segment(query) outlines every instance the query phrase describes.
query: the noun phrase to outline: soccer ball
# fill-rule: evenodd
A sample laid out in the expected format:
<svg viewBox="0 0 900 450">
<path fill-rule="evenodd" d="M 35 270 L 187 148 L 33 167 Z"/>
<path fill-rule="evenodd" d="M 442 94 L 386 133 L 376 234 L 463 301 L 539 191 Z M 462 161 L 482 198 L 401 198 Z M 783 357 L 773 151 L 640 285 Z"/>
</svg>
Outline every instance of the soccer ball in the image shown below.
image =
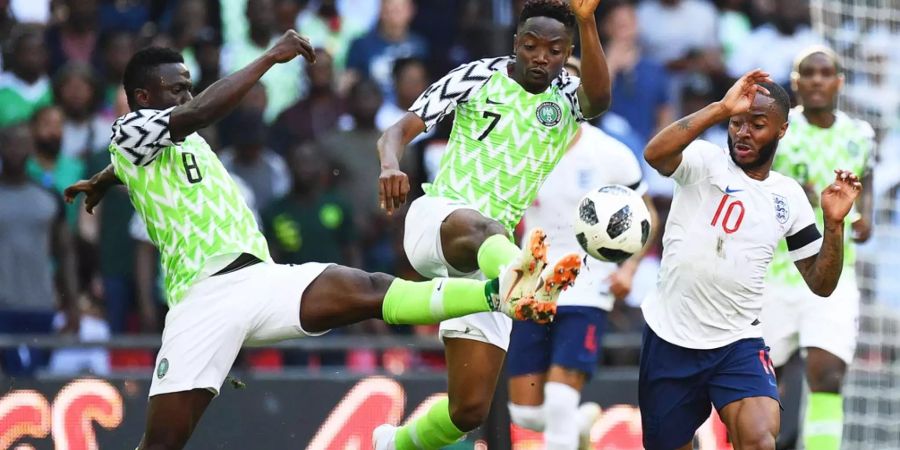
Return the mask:
<svg viewBox="0 0 900 450">
<path fill-rule="evenodd" d="M 615 262 L 623 261 L 642 249 L 648 239 L 650 231 L 650 214 L 641 196 L 629 188 L 621 185 L 606 185 L 595 190 L 589 191 L 582 199 L 576 212 L 577 216 L 574 225 L 576 239 L 584 250 L 593 257 L 602 261 Z"/>
</svg>

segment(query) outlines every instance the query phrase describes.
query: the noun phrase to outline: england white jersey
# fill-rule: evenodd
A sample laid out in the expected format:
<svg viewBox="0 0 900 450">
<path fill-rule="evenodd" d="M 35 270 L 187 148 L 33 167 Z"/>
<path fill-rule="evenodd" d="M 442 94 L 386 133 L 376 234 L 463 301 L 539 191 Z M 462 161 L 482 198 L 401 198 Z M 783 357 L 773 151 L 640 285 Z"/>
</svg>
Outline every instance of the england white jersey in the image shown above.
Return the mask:
<svg viewBox="0 0 900 450">
<path fill-rule="evenodd" d="M 533 205 L 527 209 L 524 218 L 526 228 L 541 227 L 548 234 L 549 248 L 548 260 L 552 262 L 568 253 L 575 252 L 585 254 L 575 238 L 574 223 L 580 200 L 587 191 L 608 184 L 619 184 L 627 186 L 642 194 L 647 190 L 642 181 L 641 170 L 637 159 L 628 147 L 597 128 L 582 122 L 579 134 L 543 184 Z M 614 301 L 606 279 L 617 268 L 616 264 L 603 262 L 587 257 L 574 286 L 563 292 L 558 299 L 558 305 L 598 307 L 608 311 L 612 309 Z"/>
<path fill-rule="evenodd" d="M 657 335 L 676 346 L 697 349 L 710 349 L 724 346 L 741 339 L 763 336 L 758 317 L 762 306 L 767 270 L 777 244 L 785 237 L 793 261 L 816 255 L 821 247 L 822 237 L 815 224 L 814 212 L 803 190 L 796 181 L 773 171 L 762 181 L 751 179 L 732 160 L 727 150 L 706 141 L 697 140 L 685 149 L 682 162 L 670 177 L 677 183 L 663 238 L 664 249 L 656 290 L 641 304 L 646 322 Z"/>
</svg>

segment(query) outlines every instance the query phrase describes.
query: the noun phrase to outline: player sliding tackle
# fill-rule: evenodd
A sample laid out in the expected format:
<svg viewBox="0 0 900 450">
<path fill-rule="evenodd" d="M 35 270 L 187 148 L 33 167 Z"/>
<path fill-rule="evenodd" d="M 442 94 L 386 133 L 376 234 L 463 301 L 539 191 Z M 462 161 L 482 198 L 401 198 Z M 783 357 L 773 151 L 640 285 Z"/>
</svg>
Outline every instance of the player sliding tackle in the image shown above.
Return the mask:
<svg viewBox="0 0 900 450">
<path fill-rule="evenodd" d="M 391 324 L 426 324 L 479 312 L 500 311 L 509 316 L 523 316 L 521 300 L 505 281 L 484 281 L 446 278 L 416 283 L 336 265 L 313 263 L 296 266 L 272 263 L 266 241 L 238 189 L 210 147 L 195 131 L 210 125 L 234 109 L 251 87 L 275 64 L 287 62 L 299 55 L 314 63 L 314 52 L 309 42 L 290 30 L 266 53 L 242 69 L 212 85 L 195 98 L 191 96 L 191 77 L 179 53 L 167 48 L 149 48 L 136 53 L 129 62 L 123 80 L 131 112 L 114 122 L 110 150 L 112 164 L 89 180 L 79 182 L 65 190 L 68 202 L 84 192 L 89 213 L 111 185 L 122 182 L 128 187 L 133 205 L 147 226 L 149 236 L 160 252 L 170 308 L 151 386 L 147 423 L 140 449 L 179 449 L 184 446 L 207 406 L 219 390 L 242 345 L 320 335 L 330 329 L 377 317 Z"/>
<path fill-rule="evenodd" d="M 425 195 L 412 203 L 406 217 L 404 249 L 413 267 L 425 277 L 497 277 L 503 268 L 519 271 L 516 289 L 539 300 L 555 300 L 562 289 L 573 281 L 581 262 L 577 253 L 562 256 L 557 262 L 547 265 L 545 236 L 541 230 L 532 230 L 524 239 L 524 252 L 509 239 L 512 231 L 578 130 L 579 119 L 600 115 L 610 102 L 610 80 L 593 15 L 600 0 L 533 0 L 525 1 L 514 40 L 514 57 L 489 58 L 462 65 L 428 88 L 400 121 L 385 131 L 377 146 L 381 159 L 380 195 L 389 212 L 404 204 L 410 185 L 398 162 L 408 142 L 455 110 L 455 123 L 435 181 L 424 186 Z M 374 432 L 377 450 L 438 449 L 452 443 L 484 422 L 509 342 L 511 322 L 501 315 L 485 313 L 441 323 L 441 336 L 445 342 L 449 381 L 448 400 L 436 403 L 423 417 L 399 429 L 386 424 Z M 576 24 L 580 34 L 583 82 L 561 70 L 572 51 Z M 545 319 L 553 310 L 534 308 L 537 319 Z"/>
<path fill-rule="evenodd" d="M 820 194 L 824 220 L 824 239 L 816 227 L 813 210 L 802 187 L 796 181 L 770 170 L 778 143 L 788 129 L 788 94 L 759 69 L 740 78 L 722 99 L 664 129 L 647 144 L 644 155 L 647 161 L 662 174 L 675 179 L 676 189 L 664 237 L 664 250 L 657 290 L 641 305 L 647 322 L 641 356 L 639 395 L 645 446 L 648 450 L 681 448 L 690 450 L 693 433 L 709 417 L 712 402 L 725 424 L 736 449 L 774 449 L 780 414 L 776 381 L 759 320 L 767 269 L 778 241 L 785 238 L 791 258 L 812 292 L 826 297 L 835 289 L 842 269 L 844 219 L 861 190 L 859 179 L 849 171 L 835 170 L 835 180 Z M 728 119 L 728 150 L 696 138 L 711 126 Z"/>
</svg>

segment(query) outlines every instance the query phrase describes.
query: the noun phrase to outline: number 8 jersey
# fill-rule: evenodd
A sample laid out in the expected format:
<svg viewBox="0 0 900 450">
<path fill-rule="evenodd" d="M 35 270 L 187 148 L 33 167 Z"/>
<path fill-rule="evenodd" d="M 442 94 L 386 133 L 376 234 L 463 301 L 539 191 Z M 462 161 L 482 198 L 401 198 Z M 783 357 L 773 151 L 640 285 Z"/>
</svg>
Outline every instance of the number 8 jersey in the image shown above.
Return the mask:
<svg viewBox="0 0 900 450">
<path fill-rule="evenodd" d="M 430 86 L 409 109 L 424 121 L 428 130 L 454 109 L 456 114 L 451 135 L 434 181 L 422 186 L 427 195 L 463 201 L 512 231 L 536 196 L 541 185 L 561 157 L 577 130 L 582 117 L 576 92 L 581 80 L 562 71 L 544 92 L 532 95 L 508 75 L 508 67 L 515 61 L 513 57 L 499 57 L 479 60 L 458 67 Z"/>
<path fill-rule="evenodd" d="M 664 249 L 656 290 L 641 304 L 646 322 L 657 335 L 675 345 L 695 349 L 711 349 L 721 347 L 741 339 L 763 336 L 758 318 L 762 305 L 767 271 L 778 243 L 784 238 L 793 261 L 817 255 L 823 238 L 816 227 L 813 210 L 803 190 L 796 181 L 773 171 L 762 181 L 752 179 L 733 162 L 727 150 L 699 139 L 684 149 L 682 162 L 670 177 L 677 183 L 663 238 Z"/>
<path fill-rule="evenodd" d="M 116 175 L 126 186 L 136 211 L 146 225 L 150 239 L 159 249 L 166 287 L 166 296 L 170 307 L 180 302 L 189 287 L 200 278 L 221 269 L 242 253 L 249 253 L 264 261 L 270 261 L 267 244 L 239 189 L 206 141 L 195 132 L 178 143 L 171 141 L 168 124 L 171 108 L 163 111 L 144 109 L 130 113 L 114 121 L 109 149 Z"/>
</svg>

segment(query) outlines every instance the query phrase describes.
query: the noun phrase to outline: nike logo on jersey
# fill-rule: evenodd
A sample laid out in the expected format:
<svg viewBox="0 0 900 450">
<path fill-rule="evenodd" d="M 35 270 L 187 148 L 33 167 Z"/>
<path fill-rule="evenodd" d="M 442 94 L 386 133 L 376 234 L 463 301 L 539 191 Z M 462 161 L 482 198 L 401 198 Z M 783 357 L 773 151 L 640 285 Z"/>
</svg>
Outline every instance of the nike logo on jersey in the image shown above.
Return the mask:
<svg viewBox="0 0 900 450">
<path fill-rule="evenodd" d="M 742 192 L 744 190 L 742 189 L 731 189 L 730 186 L 726 186 L 725 193 L 729 195 L 731 195 L 738 192 Z"/>
<path fill-rule="evenodd" d="M 494 105 L 502 105 L 503 103 L 498 102 L 494 101 L 489 98 L 487 98 L 486 101 L 486 103 Z"/>
</svg>

